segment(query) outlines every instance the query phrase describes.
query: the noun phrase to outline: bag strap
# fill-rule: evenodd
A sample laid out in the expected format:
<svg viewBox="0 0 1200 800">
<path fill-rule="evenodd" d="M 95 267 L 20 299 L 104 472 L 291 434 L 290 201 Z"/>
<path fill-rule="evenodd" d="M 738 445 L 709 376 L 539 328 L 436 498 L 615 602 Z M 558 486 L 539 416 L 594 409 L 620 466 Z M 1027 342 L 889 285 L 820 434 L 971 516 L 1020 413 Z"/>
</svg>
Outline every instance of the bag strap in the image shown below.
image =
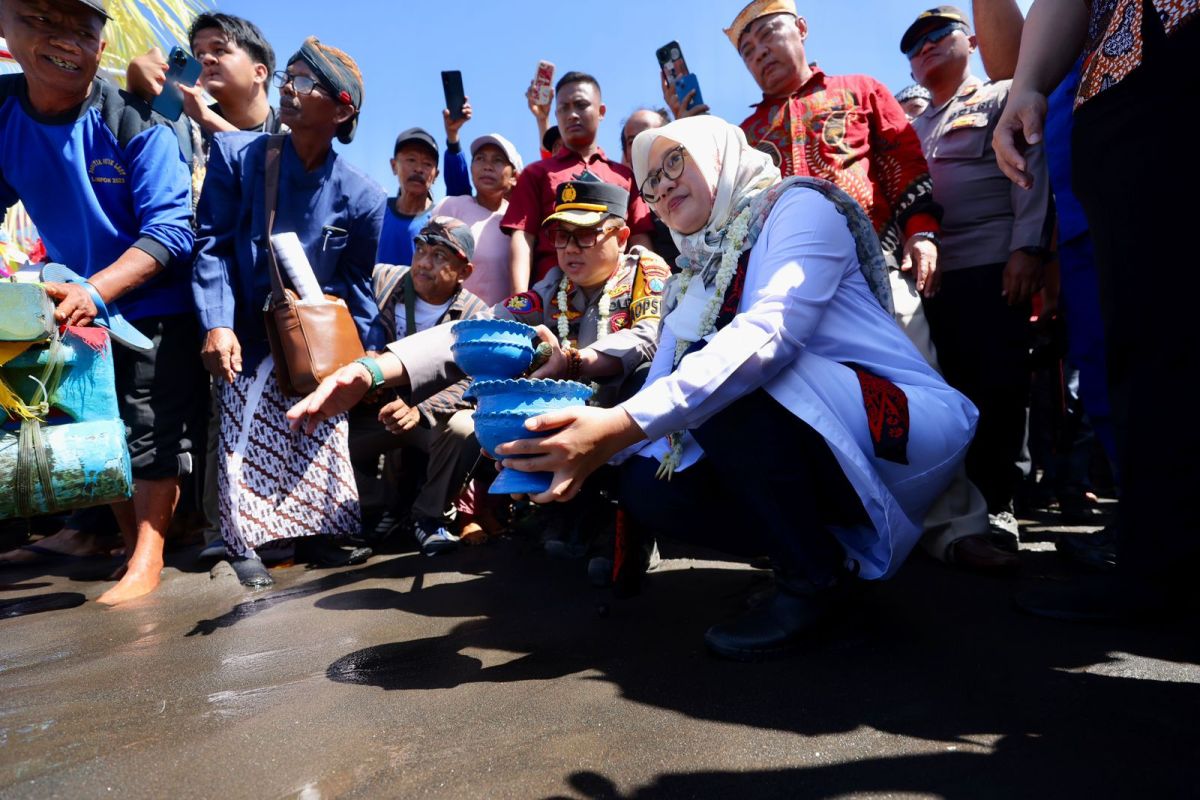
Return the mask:
<svg viewBox="0 0 1200 800">
<path fill-rule="evenodd" d="M 270 266 L 271 288 L 271 305 L 279 305 L 285 302 L 282 278 L 271 238 L 276 212 L 279 188 L 281 156 L 285 134 L 273 134 L 268 139 L 265 157 L 265 212 L 268 258 Z"/>
<path fill-rule="evenodd" d="M 400 288 L 403 294 L 405 313 L 405 320 L 406 324 L 405 337 L 410 336 L 416 333 L 415 310 L 415 304 L 416 294 L 411 269 L 403 277 Z"/>
</svg>

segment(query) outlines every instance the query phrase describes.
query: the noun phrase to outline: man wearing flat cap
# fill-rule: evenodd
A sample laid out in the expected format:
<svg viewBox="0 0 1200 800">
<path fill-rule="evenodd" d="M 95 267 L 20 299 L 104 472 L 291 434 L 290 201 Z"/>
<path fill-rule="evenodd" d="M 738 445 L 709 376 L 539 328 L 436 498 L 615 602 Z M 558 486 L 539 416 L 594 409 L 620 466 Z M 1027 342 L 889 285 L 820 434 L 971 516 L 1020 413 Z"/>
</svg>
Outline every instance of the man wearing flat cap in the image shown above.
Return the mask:
<svg viewBox="0 0 1200 800">
<path fill-rule="evenodd" d="M 929 108 L 911 122 L 921 140 L 934 180 L 934 196 L 944 209 L 941 259 L 942 291 L 926 303 L 927 315 L 946 381 L 973 400 L 980 412 L 978 428 L 966 460 L 968 474 L 987 500 L 993 534 L 1014 544 L 1018 525 L 1013 514 L 1013 499 L 1022 475 L 1018 465 L 1024 445 L 1030 384 L 1031 298 L 1040 290 L 1054 218 L 1042 144 L 1029 147 L 1024 155 L 1037 178 L 1029 191 L 1009 183 L 997 164 L 991 140 L 1007 99 L 1011 81 L 985 82 L 970 73 L 970 58 L 977 44 L 965 14 L 954 6 L 939 6 L 922 12 L 901 37 L 900 49 L 907 58 L 914 78 L 932 94 Z"/>
<path fill-rule="evenodd" d="M 23 73 L 0 77 L 0 212 L 22 201 L 41 235 L 50 259 L 65 265 L 87 280 L 43 284 L 57 305 L 56 322 L 68 326 L 91 326 L 105 305 L 119 304 L 125 318 L 153 343 L 149 350 L 113 349 L 119 407 L 126 425 L 135 487 L 134 498 L 112 506 L 126 542 L 127 564 L 120 570 L 121 580 L 97 599 L 104 604 L 120 603 L 148 593 L 158 585 L 163 562 L 163 536 L 173 514 L 183 476 L 191 470 L 191 422 L 196 416 L 195 402 L 204 396 L 204 376 L 195 357 L 196 328 L 188 284 L 192 244 L 189 174 L 173 130 L 141 100 L 96 77 L 105 45 L 104 28 L 108 18 L 103 0 L 4 0 L 0 5 L 0 33 Z M 67 553 L 88 553 L 90 535 L 67 529 L 38 543 L 44 549 Z"/>
<path fill-rule="evenodd" d="M 389 163 L 398 183 L 398 195 L 388 198 L 376 262 L 410 266 L 413 257 L 414 238 L 429 220 L 433 203 L 431 191 L 438 174 L 438 148 L 434 137 L 422 128 L 414 127 L 400 132 L 395 140 L 393 156 Z"/>
<path fill-rule="evenodd" d="M 469 382 L 464 379 L 413 406 L 393 392 L 384 391 L 379 403 L 363 402 L 352 411 L 350 422 L 350 451 L 365 512 L 393 502 L 386 469 L 382 481 L 377 475 L 379 455 L 410 446 L 428 454 L 428 462 L 411 513 L 412 531 L 423 553 L 433 555 L 455 548 L 459 537 L 452 533 L 455 517 L 453 502 L 462 489 L 479 457 L 479 446 L 474 438 L 470 404 L 463 396 Z M 449 216 L 435 216 L 417 233 L 412 266 L 379 264 L 374 269 L 373 289 L 388 340 L 397 341 L 437 325 L 480 317 L 488 312 L 488 304 L 465 288 L 463 283 L 472 275 L 476 241 L 467 223 Z"/>
<path fill-rule="evenodd" d="M 269 351 L 262 311 L 271 289 L 268 230 L 264 207 L 268 198 L 267 165 L 276 164 L 279 184 L 271 189 L 276 210 L 271 234 L 294 233 L 322 292 L 342 299 L 348 307 L 365 350 L 379 350 L 387 339 L 370 286 L 386 198 L 382 188 L 332 149 L 333 138 L 348 144 L 354 136 L 364 95 L 363 78 L 351 56 L 310 36 L 274 78 L 280 93 L 280 119 L 291 131 L 285 136 L 237 132 L 215 136 L 197 216 L 197 249 L 192 280 L 194 300 L 205 335 L 202 358 L 220 387 L 221 438 L 218 470 L 221 493 L 221 529 L 232 564 L 245 585 L 258 587 L 272 582 L 255 553 L 257 547 L 279 538 L 297 538 L 296 557 L 322 567 L 351 563 L 366 556 L 338 548 L 333 537 L 359 533 L 359 503 L 349 470 L 346 417 L 331 421 L 305 443 L 286 435 L 284 412 L 291 401 L 283 395 Z M 319 489 L 292 481 L 290 475 L 325 476 Z"/>
</svg>

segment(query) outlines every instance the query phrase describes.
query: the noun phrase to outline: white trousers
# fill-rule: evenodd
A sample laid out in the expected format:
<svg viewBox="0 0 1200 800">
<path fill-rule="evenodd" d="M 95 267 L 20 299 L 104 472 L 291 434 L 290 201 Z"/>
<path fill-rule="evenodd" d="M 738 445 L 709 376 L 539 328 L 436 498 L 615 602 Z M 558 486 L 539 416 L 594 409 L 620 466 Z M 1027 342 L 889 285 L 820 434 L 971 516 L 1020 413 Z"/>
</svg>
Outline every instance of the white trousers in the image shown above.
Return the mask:
<svg viewBox="0 0 1200 800">
<path fill-rule="evenodd" d="M 988 519 L 987 504 L 981 493 L 967 477 L 965 465 L 961 465 L 950 485 L 929 510 L 924 521 L 924 533 L 920 544 L 933 557 L 944 561 L 949 546 L 960 538 L 988 532 Z M 931 366 L 940 371 L 935 348 L 912 273 L 898 270 L 889 270 L 896 320 L 908 337 Z"/>
</svg>

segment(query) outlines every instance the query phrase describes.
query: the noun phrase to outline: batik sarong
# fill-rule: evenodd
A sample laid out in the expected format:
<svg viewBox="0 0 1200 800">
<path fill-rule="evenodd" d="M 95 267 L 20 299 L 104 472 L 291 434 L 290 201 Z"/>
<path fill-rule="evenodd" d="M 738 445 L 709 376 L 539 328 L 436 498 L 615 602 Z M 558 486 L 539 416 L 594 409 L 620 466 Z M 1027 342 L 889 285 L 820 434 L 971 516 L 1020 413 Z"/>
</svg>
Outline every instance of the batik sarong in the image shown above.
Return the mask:
<svg viewBox="0 0 1200 800">
<path fill-rule="evenodd" d="M 297 400 L 284 396 L 275 378 L 272 358 L 268 357 L 252 372 L 239 374 L 232 384 L 221 383 L 219 398 L 220 424 L 220 449 L 218 484 L 220 499 L 220 529 L 230 554 L 239 557 L 253 557 L 253 549 L 272 541 L 323 534 L 338 536 L 360 532 L 360 505 L 349 456 L 347 415 L 343 414 L 321 423 L 312 435 L 290 431 L 285 413 Z"/>
</svg>

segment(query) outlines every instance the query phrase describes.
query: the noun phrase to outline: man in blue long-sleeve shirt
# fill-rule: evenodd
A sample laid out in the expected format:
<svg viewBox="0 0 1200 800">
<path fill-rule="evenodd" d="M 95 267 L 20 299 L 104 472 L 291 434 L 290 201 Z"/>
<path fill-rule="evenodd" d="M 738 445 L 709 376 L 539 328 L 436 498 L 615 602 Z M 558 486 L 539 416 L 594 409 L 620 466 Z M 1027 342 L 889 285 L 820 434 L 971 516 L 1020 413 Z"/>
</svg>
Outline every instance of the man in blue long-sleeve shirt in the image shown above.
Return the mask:
<svg viewBox="0 0 1200 800">
<path fill-rule="evenodd" d="M 5 0 L 0 6 L 0 32 L 24 74 L 0 77 L 0 210 L 22 201 L 41 235 L 49 257 L 83 275 L 106 304 L 118 301 L 125 317 L 155 343 L 148 353 L 115 348 L 114 356 L 121 413 L 126 425 L 135 482 L 134 500 L 112 506 L 127 543 L 128 560 L 119 583 L 97 599 L 112 605 L 151 592 L 159 583 L 164 535 L 179 495 L 180 478 L 191 470 L 189 421 L 193 420 L 195 399 L 204 393 L 197 355 L 197 331 L 189 295 L 189 258 L 192 247 L 189 174 L 173 132 L 144 102 L 95 77 L 106 42 L 102 33 L 108 17 L 103 0 Z M 45 287 L 56 303 L 59 324 L 90 325 L 98 313 L 89 286 L 51 282 Z M 70 552 L 79 542 L 43 540 L 42 547 Z"/>
<path fill-rule="evenodd" d="M 338 155 L 331 142 L 349 143 L 353 139 L 364 95 L 361 72 L 350 55 L 310 37 L 274 78 L 280 93 L 280 119 L 291 131 L 285 138 L 242 132 L 217 134 L 210 149 L 207 173 L 197 213 L 197 242 L 192 291 L 206 337 L 201 356 L 219 386 L 220 442 L 218 476 L 221 531 L 234 568 L 244 586 L 259 587 L 272 583 L 255 549 L 278 539 L 296 539 L 296 559 L 323 566 L 339 566 L 365 559 L 370 550 L 342 551 L 335 538 L 359 532 L 359 505 L 350 465 L 344 420 L 331 424 L 309 443 L 285 435 L 288 425 L 283 415 L 289 405 L 277 382 L 262 311 L 271 289 L 268 234 L 294 233 L 322 292 L 344 299 L 367 351 L 380 351 L 387 340 L 370 285 L 387 196 L 381 187 Z M 265 216 L 267 155 L 278 146 L 278 184 L 274 189 L 275 217 L 270 231 Z"/>
</svg>

